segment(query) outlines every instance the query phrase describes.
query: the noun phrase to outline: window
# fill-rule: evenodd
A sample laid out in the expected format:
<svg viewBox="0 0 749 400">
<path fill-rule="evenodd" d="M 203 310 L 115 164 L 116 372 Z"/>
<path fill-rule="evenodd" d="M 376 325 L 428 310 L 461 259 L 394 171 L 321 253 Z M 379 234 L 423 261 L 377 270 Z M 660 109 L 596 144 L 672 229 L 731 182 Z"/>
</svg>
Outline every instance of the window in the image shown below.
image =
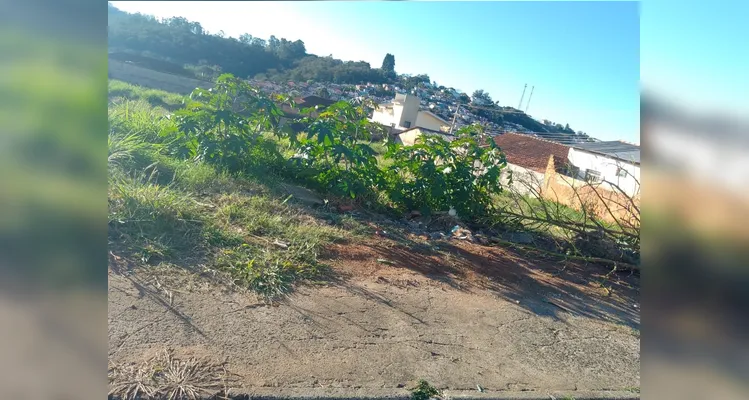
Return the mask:
<svg viewBox="0 0 749 400">
<path fill-rule="evenodd" d="M 411 124 L 411 122 L 409 121 L 404 121 L 403 127 L 404 126 L 406 128 L 410 128 Z"/>
<path fill-rule="evenodd" d="M 628 173 L 625 169 L 621 167 L 617 167 L 617 171 L 616 176 L 619 177 L 625 177 L 629 174 Z"/>
<path fill-rule="evenodd" d="M 579 167 L 577 167 L 571 164 L 569 164 L 565 167 L 567 167 L 567 175 L 573 178 L 578 178 L 580 171 Z"/>
<path fill-rule="evenodd" d="M 600 181 L 600 172 L 594 170 L 588 169 L 586 169 L 585 175 L 585 179 L 586 181 L 591 183 L 595 183 Z"/>
</svg>

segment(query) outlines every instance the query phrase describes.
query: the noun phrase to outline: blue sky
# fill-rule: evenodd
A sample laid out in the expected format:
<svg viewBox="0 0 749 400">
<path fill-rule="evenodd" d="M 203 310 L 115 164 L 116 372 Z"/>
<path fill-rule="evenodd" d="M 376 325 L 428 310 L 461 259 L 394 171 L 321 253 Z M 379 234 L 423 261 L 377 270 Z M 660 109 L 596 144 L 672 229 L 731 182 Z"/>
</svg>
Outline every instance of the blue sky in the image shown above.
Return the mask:
<svg viewBox="0 0 749 400">
<path fill-rule="evenodd" d="M 396 70 L 401 73 L 426 73 L 440 84 L 457 88 L 469 93 L 482 88 L 503 105 L 517 106 L 526 82 L 528 87 L 522 109 L 526 103 L 532 85 L 535 89 L 528 112 L 537 119 L 550 119 L 604 140 L 619 139 L 639 143 L 640 36 L 639 4 L 635 2 L 240 2 L 115 2 L 114 6 L 129 12 L 137 11 L 162 17 L 178 15 L 200 22 L 210 32 L 224 31 L 227 36 L 236 36 L 245 33 L 264 38 L 274 35 L 292 40 L 302 39 L 310 53 L 369 63 L 378 68 L 387 52 L 395 54 Z"/>
</svg>

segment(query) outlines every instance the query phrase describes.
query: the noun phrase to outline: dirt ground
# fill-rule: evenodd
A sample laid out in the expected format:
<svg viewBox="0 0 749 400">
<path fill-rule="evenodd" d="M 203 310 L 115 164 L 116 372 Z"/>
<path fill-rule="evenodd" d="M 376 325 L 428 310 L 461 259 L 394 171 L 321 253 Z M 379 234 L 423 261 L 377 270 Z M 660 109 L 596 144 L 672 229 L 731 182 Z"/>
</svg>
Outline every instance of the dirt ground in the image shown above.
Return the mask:
<svg viewBox="0 0 749 400">
<path fill-rule="evenodd" d="M 479 386 L 491 391 L 624 390 L 640 387 L 639 332 L 639 276 L 623 273 L 610 274 L 606 267 L 546 260 L 513 250 L 452 240 L 436 242 L 442 257 L 426 245 L 407 245 L 384 239 L 374 239 L 368 244 L 334 246 L 325 257 L 337 277 L 327 284 L 301 287 L 278 304 L 266 305 L 251 294 L 228 290 L 208 277 L 176 268 L 130 268 L 124 260 L 110 253 L 109 290 L 109 362 L 120 365 L 142 361 L 163 349 L 172 349 L 176 357 L 204 357 L 227 361 L 227 369 L 238 377 L 232 388 L 235 393 L 250 393 L 259 388 L 402 388 L 419 377 L 444 389 L 471 390 Z"/>
</svg>

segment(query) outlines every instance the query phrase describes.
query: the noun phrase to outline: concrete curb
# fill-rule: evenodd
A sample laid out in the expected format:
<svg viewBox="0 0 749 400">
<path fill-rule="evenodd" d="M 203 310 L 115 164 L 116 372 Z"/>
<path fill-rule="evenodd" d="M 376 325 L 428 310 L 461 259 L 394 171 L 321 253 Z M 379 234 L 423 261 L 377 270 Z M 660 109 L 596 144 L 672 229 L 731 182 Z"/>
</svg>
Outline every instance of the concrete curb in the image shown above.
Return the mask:
<svg viewBox="0 0 749 400">
<path fill-rule="evenodd" d="M 411 393 L 404 389 L 344 388 L 259 388 L 240 392 L 241 396 L 233 392 L 231 398 L 236 399 L 269 400 L 409 400 Z M 492 391 L 482 392 L 466 390 L 444 390 L 442 399 L 469 400 L 558 400 L 566 399 L 585 400 L 640 400 L 640 394 L 627 391 Z"/>
</svg>

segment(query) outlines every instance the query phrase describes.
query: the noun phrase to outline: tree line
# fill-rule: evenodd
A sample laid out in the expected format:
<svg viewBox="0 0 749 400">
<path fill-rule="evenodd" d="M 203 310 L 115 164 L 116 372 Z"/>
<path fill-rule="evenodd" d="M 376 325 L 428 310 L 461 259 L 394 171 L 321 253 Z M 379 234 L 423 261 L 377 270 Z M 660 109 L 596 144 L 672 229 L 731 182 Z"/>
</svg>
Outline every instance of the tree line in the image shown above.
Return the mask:
<svg viewBox="0 0 749 400">
<path fill-rule="evenodd" d="M 226 36 L 223 32 L 209 33 L 198 23 L 179 17 L 160 19 L 149 15 L 127 13 L 109 4 L 108 11 L 108 43 L 110 52 L 154 59 L 155 66 L 160 61 L 172 62 L 177 70 L 185 64 L 197 67 L 204 72 L 211 70 L 217 73 L 226 72 L 244 78 L 265 78 L 273 80 L 315 81 L 354 84 L 396 82 L 394 55 L 386 55 L 382 68 L 373 68 L 368 62 L 345 62 L 331 56 L 321 57 L 307 53 L 303 40 L 289 40 L 272 36 L 267 40 L 245 33 L 236 38 Z"/>
</svg>

